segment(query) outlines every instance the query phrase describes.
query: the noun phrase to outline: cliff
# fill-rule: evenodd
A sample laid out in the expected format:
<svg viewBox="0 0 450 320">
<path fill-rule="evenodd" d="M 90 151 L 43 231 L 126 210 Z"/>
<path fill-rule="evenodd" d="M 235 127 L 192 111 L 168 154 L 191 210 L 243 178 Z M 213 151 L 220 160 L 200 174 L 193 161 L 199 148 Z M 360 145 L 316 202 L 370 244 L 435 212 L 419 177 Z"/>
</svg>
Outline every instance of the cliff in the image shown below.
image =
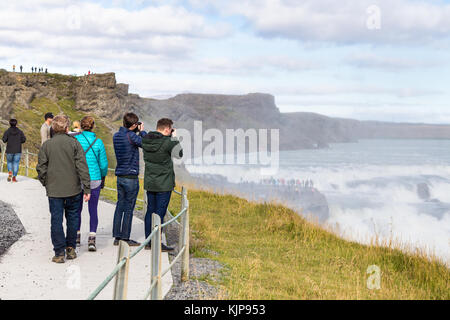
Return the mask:
<svg viewBox="0 0 450 320">
<path fill-rule="evenodd" d="M 126 111 L 136 112 L 144 121 L 149 129 L 153 129 L 159 118 L 168 117 L 174 120 L 177 127 L 192 130 L 194 121 L 202 121 L 204 130 L 211 128 L 224 129 L 251 128 L 280 129 L 280 146 L 282 150 L 310 148 L 322 148 L 333 142 L 350 142 L 365 138 L 450 138 L 450 126 L 444 125 L 409 124 L 392 123 L 333 118 L 313 113 L 304 112 L 290 113 L 281 113 L 276 105 L 274 95 L 259 93 L 252 93 L 245 95 L 195 94 L 180 94 L 172 98 L 159 100 L 140 97 L 128 92 L 128 85 L 117 83 L 114 73 L 98 74 L 78 77 L 56 74 L 44 74 L 10 73 L 0 69 L 0 124 L 7 125 L 6 120 L 27 110 L 42 116 L 46 109 L 67 113 L 70 106 L 77 115 L 90 114 L 96 115 L 110 129 L 119 126 L 121 118 Z M 53 110 L 49 105 L 54 105 Z"/>
</svg>

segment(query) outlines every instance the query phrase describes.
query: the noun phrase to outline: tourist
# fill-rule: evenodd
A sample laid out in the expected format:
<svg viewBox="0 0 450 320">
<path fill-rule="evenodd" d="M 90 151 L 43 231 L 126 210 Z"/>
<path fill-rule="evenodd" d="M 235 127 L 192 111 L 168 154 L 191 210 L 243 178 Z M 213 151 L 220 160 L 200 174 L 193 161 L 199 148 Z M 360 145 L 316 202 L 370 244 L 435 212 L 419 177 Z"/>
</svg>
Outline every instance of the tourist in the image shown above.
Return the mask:
<svg viewBox="0 0 450 320">
<path fill-rule="evenodd" d="M 74 121 L 72 126 L 73 128 L 72 133 L 79 133 L 83 130 L 81 130 L 81 125 L 79 121 Z"/>
<path fill-rule="evenodd" d="M 13 72 L 15 72 L 15 69 L 16 67 L 17 66 L 13 65 Z"/>
<path fill-rule="evenodd" d="M 179 141 L 176 137 L 176 131 L 173 127 L 173 121 L 165 118 L 158 121 L 156 131 L 148 133 L 144 138 L 142 143 L 143 147 L 145 164 L 144 187 L 147 193 L 148 204 L 145 219 L 145 237 L 148 238 L 151 232 L 152 218 L 153 213 L 158 214 L 163 222 L 169 204 L 172 192 L 175 186 L 175 175 L 173 165 L 172 156 L 179 159 L 184 155 Z M 170 251 L 174 249 L 162 244 L 162 251 Z M 150 244 L 145 247 L 150 250 Z"/>
<path fill-rule="evenodd" d="M 118 245 L 120 240 L 126 241 L 131 246 L 138 246 L 141 244 L 133 240 L 130 240 L 132 224 L 133 214 L 139 190 L 139 148 L 142 148 L 142 138 L 147 134 L 144 130 L 144 125 L 140 123 L 137 115 L 133 113 L 126 113 L 123 119 L 123 125 L 118 132 L 114 134 L 113 141 L 117 164 L 115 172 L 117 180 L 118 199 L 114 215 L 113 228 L 114 245 Z"/>
<path fill-rule="evenodd" d="M 97 135 L 93 131 L 95 124 L 94 118 L 90 116 L 86 116 L 81 121 L 81 126 L 82 132 L 74 137 L 80 142 L 80 143 L 85 153 L 90 175 L 90 180 L 91 196 L 88 205 L 90 220 L 90 231 L 88 241 L 88 250 L 95 252 L 96 250 L 96 235 L 98 224 L 98 204 L 101 190 L 104 185 L 104 180 L 108 172 L 108 162 L 105 147 L 103 141 L 95 136 Z M 77 237 L 77 246 L 81 246 L 81 215 L 83 207 L 82 199 L 80 199 L 80 205 L 78 211 L 79 219 Z"/>
<path fill-rule="evenodd" d="M 21 74 L 23 71 L 23 66 L 21 64 L 20 69 Z"/>
<path fill-rule="evenodd" d="M 52 113 L 48 112 L 50 113 L 46 113 L 44 117 L 45 121 L 41 127 L 40 131 L 41 135 L 41 145 L 45 144 L 43 143 L 45 142 L 51 138 L 51 130 L 52 126 L 51 125 L 54 117 Z"/>
<path fill-rule="evenodd" d="M 78 210 L 83 197 L 86 202 L 90 200 L 90 182 L 89 169 L 86 160 L 85 153 L 80 143 L 74 138 L 68 135 L 70 123 L 69 117 L 62 115 L 55 117 L 52 123 L 52 127 L 54 132 L 54 137 L 43 144 L 40 149 L 38 157 L 38 164 L 36 168 L 38 173 L 38 178 L 42 184 L 46 189 L 51 217 L 51 238 L 55 255 L 51 260 L 56 263 L 65 263 L 65 256 L 69 259 L 75 259 L 77 255 L 75 250 L 78 224 Z M 64 215 L 66 219 L 67 231 L 64 235 L 63 220 Z"/>
<path fill-rule="evenodd" d="M 22 130 L 17 127 L 17 120 L 12 118 L 9 122 L 10 128 L 7 130 L 5 132 L 2 139 L 4 143 L 7 143 L 6 151 L 7 159 L 8 176 L 7 181 L 10 182 L 17 182 L 17 175 L 18 173 L 22 150 L 22 144 L 26 142 L 26 138 Z"/>
</svg>

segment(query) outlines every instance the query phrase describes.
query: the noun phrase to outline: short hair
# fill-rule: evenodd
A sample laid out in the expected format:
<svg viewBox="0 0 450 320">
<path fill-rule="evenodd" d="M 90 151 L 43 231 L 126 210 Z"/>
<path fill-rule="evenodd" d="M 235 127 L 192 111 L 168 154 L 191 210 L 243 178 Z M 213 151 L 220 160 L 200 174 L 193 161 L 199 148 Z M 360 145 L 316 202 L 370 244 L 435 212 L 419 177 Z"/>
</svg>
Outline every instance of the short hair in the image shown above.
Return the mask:
<svg viewBox="0 0 450 320">
<path fill-rule="evenodd" d="M 16 127 L 18 122 L 16 119 L 11 119 L 10 118 L 9 123 L 11 127 Z"/>
<path fill-rule="evenodd" d="M 81 121 L 81 128 L 86 131 L 89 131 L 93 129 L 95 122 L 93 117 L 91 116 L 85 116 Z"/>
<path fill-rule="evenodd" d="M 171 128 L 173 125 L 173 121 L 171 119 L 165 118 L 161 118 L 157 123 L 157 128 L 158 130 L 162 130 L 166 128 Z"/>
<path fill-rule="evenodd" d="M 50 112 L 48 113 L 46 113 L 44 117 L 45 120 L 49 119 L 47 118 L 54 119 L 54 115 Z"/>
<path fill-rule="evenodd" d="M 68 116 L 64 115 L 59 115 L 55 117 L 54 118 L 52 122 L 52 128 L 55 134 L 60 133 L 66 133 L 66 132 L 70 125 L 70 120 Z"/>
<path fill-rule="evenodd" d="M 132 113 L 126 113 L 123 118 L 123 125 L 125 128 L 129 128 L 136 124 L 138 121 L 139 123 L 139 118 L 136 114 Z"/>
</svg>

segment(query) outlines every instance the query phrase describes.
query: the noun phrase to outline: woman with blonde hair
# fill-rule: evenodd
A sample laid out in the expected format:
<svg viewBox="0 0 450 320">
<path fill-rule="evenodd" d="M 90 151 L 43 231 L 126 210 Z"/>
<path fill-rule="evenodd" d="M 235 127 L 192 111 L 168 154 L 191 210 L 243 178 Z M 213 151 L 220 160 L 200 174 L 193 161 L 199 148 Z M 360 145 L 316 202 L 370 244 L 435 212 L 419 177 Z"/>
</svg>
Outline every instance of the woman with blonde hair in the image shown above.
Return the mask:
<svg viewBox="0 0 450 320">
<path fill-rule="evenodd" d="M 73 132 L 78 133 L 82 132 L 81 131 L 81 126 L 79 121 L 74 121 L 73 124 Z"/>
<path fill-rule="evenodd" d="M 108 172 L 108 162 L 104 145 L 102 140 L 96 137 L 96 133 L 92 132 L 95 126 L 94 118 L 90 116 L 86 116 L 81 121 L 81 132 L 74 136 L 80 143 L 85 152 L 86 160 L 88 165 L 91 182 L 91 197 L 88 204 L 90 219 L 90 232 L 88 240 L 88 245 L 89 251 L 96 251 L 96 235 L 98 224 L 98 204 L 100 192 L 104 185 L 104 179 Z M 82 201 L 78 212 L 79 216 L 79 220 L 77 238 L 77 246 L 81 246 L 81 223 Z"/>
</svg>

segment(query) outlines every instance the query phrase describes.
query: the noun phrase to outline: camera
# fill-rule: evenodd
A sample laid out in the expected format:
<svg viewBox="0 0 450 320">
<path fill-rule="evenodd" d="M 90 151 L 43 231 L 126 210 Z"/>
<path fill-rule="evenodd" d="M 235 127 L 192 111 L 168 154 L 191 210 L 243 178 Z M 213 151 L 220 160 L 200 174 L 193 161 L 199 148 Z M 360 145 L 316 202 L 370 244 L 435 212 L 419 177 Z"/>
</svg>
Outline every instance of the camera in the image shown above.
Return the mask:
<svg viewBox="0 0 450 320">
<path fill-rule="evenodd" d="M 136 122 L 137 126 L 133 131 L 133 132 L 138 133 L 140 132 L 139 128 L 142 124 L 142 122 L 137 122 L 137 124 Z"/>
</svg>

